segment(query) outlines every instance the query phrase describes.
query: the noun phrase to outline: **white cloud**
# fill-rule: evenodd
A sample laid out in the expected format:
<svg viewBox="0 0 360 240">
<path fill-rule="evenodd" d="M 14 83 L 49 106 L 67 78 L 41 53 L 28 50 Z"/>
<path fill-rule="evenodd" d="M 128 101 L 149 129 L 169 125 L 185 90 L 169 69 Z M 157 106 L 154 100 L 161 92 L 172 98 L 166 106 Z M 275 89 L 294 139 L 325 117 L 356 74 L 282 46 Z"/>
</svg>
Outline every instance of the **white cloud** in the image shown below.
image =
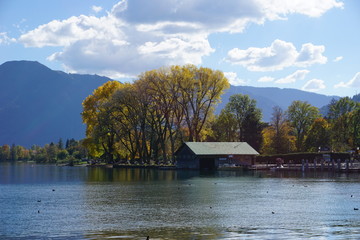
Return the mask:
<svg viewBox="0 0 360 240">
<path fill-rule="evenodd" d="M 317 79 L 311 79 L 313 80 L 309 80 L 302 88 L 302 90 L 314 92 L 316 92 L 322 89 L 326 88 L 326 87 L 323 80 Z"/>
<path fill-rule="evenodd" d="M 100 17 L 80 15 L 61 20 L 53 20 L 21 35 L 19 41 L 27 47 L 39 47 L 51 46 L 62 47 L 61 51 L 52 54 L 48 59 L 59 61 L 68 69 L 79 72 L 88 72 L 102 74 L 110 72 L 117 74 L 136 75 L 149 69 L 171 64 L 183 64 L 188 63 L 201 64 L 204 56 L 208 56 L 215 51 L 208 41 L 209 34 L 220 32 L 241 32 L 250 24 L 262 24 L 266 21 L 280 19 L 285 19 L 288 15 L 296 13 L 312 17 L 320 16 L 330 9 L 342 7 L 342 3 L 334 0 L 304 1 L 297 0 L 289 1 L 275 0 L 271 2 L 267 0 L 229 0 L 225 1 L 209 0 L 121 0 L 108 11 L 106 16 Z M 250 55 L 238 61 L 246 63 L 248 68 L 259 70 L 276 70 L 294 64 L 295 59 L 300 55 L 292 44 L 278 40 L 267 51 L 255 47 L 253 55 L 260 54 L 261 59 L 257 59 Z M 309 44 L 304 51 L 304 57 L 303 66 L 324 60 L 321 47 Z M 99 6 L 93 6 L 93 12 L 104 11 Z M 247 63 L 251 59 L 254 63 Z M 287 64 L 288 60 L 293 64 Z"/>
<path fill-rule="evenodd" d="M 260 1 L 266 9 L 270 19 L 277 19 L 286 16 L 286 15 L 296 13 L 306 15 L 310 17 L 319 17 L 332 8 L 336 7 L 337 8 L 343 8 L 343 2 L 339 2 L 335 0 L 306 1 L 302 0 L 274 0 L 270 1 L 266 0 L 262 0 Z"/>
<path fill-rule="evenodd" d="M 334 62 L 338 62 L 342 60 L 343 58 L 343 56 L 339 56 L 337 57 L 332 61 Z"/>
<path fill-rule="evenodd" d="M 275 78 L 269 76 L 265 76 L 260 78 L 256 81 L 261 82 L 272 82 Z"/>
<path fill-rule="evenodd" d="M 123 40 L 125 39 L 125 35 L 121 28 L 125 26 L 125 24 L 114 17 L 104 17 L 98 18 L 94 16 L 88 16 L 82 15 L 78 17 L 72 17 L 62 21 L 54 20 L 47 24 L 39 26 L 39 27 L 22 35 L 19 39 L 26 47 L 62 46 L 66 47 L 80 41 L 87 39 L 110 39 Z"/>
<path fill-rule="evenodd" d="M 271 1 L 267 0 L 229 0 L 225 1 L 211 0 L 133 0 L 129 1 L 123 0 L 112 9 L 113 14 L 131 23 L 140 23 L 155 24 L 161 22 L 171 21 L 178 22 L 195 22 L 204 26 L 204 28 L 213 32 L 242 32 L 249 23 L 263 24 L 266 20 L 284 19 L 285 16 L 296 13 L 312 17 L 319 17 L 332 8 L 342 8 L 343 3 L 332 0 L 304 1 L 302 0 L 275 0 Z"/>
<path fill-rule="evenodd" d="M 230 84 L 235 86 L 244 85 L 246 84 L 246 81 L 242 79 L 238 78 L 237 73 L 233 72 L 224 72 L 225 77 L 228 79 Z"/>
<path fill-rule="evenodd" d="M 305 67 L 315 64 L 324 64 L 327 62 L 327 58 L 321 54 L 325 51 L 325 47 L 323 45 L 317 46 L 314 45 L 310 43 L 305 43 L 307 44 L 303 44 L 295 63 L 296 66 Z"/>
<path fill-rule="evenodd" d="M 305 77 L 310 71 L 306 70 L 298 70 L 293 73 L 283 78 L 276 80 L 275 83 L 281 83 L 279 84 L 288 83 L 293 83 L 299 80 L 303 80 Z"/>
<path fill-rule="evenodd" d="M 345 83 L 346 82 L 340 82 L 340 83 L 335 85 L 334 88 L 346 87 L 347 88 L 360 88 L 360 72 L 357 72 L 351 80 Z"/>
<path fill-rule="evenodd" d="M 233 64 L 240 65 L 251 71 L 272 71 L 281 70 L 287 67 L 294 66 L 305 67 L 316 63 L 323 64 L 327 62 L 327 58 L 322 55 L 326 47 L 322 46 L 316 46 L 310 43 L 303 44 L 299 53 L 292 43 L 276 39 L 271 45 L 270 47 L 260 48 L 251 47 L 245 50 L 235 48 L 229 51 L 228 54 L 227 61 Z"/>
<path fill-rule="evenodd" d="M 10 45 L 8 44 L 16 42 L 16 39 L 8 37 L 7 33 L 5 32 L 0 32 L 0 45 Z"/>
<path fill-rule="evenodd" d="M 94 6 L 96 5 L 92 6 L 92 10 L 96 13 L 98 13 L 102 11 L 104 9 L 100 6 Z"/>
</svg>

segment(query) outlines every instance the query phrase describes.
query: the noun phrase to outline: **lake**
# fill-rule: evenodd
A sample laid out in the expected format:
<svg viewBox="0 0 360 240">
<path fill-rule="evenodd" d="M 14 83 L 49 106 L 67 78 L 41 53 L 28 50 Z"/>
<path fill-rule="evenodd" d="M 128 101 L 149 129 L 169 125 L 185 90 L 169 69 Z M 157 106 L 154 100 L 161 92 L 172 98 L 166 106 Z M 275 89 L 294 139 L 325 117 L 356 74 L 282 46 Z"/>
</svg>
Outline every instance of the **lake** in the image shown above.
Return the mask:
<svg viewBox="0 0 360 240">
<path fill-rule="evenodd" d="M 329 172 L 318 173 L 310 172 L 306 173 L 294 172 L 287 173 L 267 172 L 236 172 L 228 171 L 210 172 L 145 169 L 115 169 L 80 167 L 62 167 L 50 165 L 36 165 L 21 163 L 14 164 L 0 163 L 0 239 L 146 239 L 147 235 L 152 239 L 360 239 L 360 209 L 360 180 L 360 174 L 340 174 Z"/>
</svg>

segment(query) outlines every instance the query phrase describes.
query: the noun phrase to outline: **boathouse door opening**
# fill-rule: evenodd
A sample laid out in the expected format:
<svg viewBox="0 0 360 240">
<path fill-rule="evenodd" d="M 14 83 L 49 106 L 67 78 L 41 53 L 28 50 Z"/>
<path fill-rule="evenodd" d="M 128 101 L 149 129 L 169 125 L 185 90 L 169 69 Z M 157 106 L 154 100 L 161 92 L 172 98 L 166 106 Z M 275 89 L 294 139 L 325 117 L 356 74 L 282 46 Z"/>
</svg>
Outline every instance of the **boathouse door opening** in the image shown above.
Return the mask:
<svg viewBox="0 0 360 240">
<path fill-rule="evenodd" d="M 199 161 L 199 168 L 202 170 L 214 170 L 216 169 L 215 164 L 215 159 L 213 158 L 200 158 Z"/>
</svg>

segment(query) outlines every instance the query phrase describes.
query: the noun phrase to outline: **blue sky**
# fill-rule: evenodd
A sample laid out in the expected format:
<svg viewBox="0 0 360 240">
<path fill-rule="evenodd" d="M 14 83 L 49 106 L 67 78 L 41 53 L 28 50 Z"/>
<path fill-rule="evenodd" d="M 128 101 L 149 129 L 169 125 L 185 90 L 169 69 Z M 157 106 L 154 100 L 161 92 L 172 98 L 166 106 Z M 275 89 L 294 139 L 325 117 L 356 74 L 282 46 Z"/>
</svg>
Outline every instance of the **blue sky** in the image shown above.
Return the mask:
<svg viewBox="0 0 360 240">
<path fill-rule="evenodd" d="M 34 0 L 30 1 L 18 0 L 0 0 L 0 63 L 13 60 L 35 60 L 55 70 L 76 73 L 85 73 L 102 75 L 123 81 L 136 78 L 137 75 L 145 71 L 175 64 L 181 65 L 190 63 L 223 71 L 233 85 L 243 85 L 261 87 L 295 88 L 327 95 L 352 96 L 360 92 L 360 1 L 356 0 L 229 0 L 225 1 L 205 0 L 124 0 L 119 1 L 81 0 Z"/>
</svg>

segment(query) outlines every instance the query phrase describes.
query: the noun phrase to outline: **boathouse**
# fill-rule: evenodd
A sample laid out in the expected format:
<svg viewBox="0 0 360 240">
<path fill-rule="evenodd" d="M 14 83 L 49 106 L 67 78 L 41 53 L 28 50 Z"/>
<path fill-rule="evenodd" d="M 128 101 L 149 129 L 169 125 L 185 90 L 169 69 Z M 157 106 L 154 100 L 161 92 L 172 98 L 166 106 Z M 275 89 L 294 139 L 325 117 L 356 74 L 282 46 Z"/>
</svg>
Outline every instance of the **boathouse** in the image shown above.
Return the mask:
<svg viewBox="0 0 360 240">
<path fill-rule="evenodd" d="M 248 143 L 244 142 L 186 142 L 175 152 L 176 164 L 176 168 L 191 169 L 206 169 L 213 170 L 224 167 L 246 166 L 253 165 L 255 160 L 255 156 L 260 154 L 256 150 L 251 147 Z"/>
</svg>

